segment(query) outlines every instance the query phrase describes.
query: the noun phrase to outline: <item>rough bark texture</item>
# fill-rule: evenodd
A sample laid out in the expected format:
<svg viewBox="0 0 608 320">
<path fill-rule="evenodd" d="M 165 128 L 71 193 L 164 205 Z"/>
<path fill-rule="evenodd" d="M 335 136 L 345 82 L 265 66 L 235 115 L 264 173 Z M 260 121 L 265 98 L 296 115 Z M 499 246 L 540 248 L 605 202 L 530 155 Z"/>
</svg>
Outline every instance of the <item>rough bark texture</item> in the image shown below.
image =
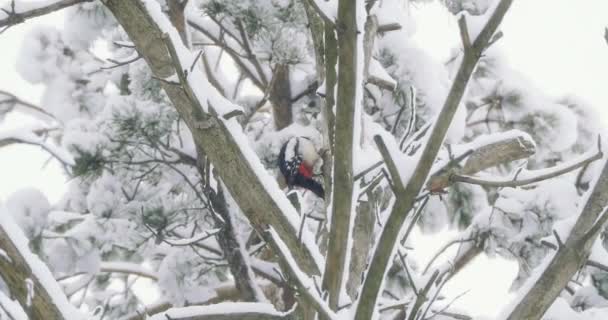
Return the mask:
<svg viewBox="0 0 608 320">
<path fill-rule="evenodd" d="M 356 19 L 357 1 L 340 0 L 338 7 L 338 71 L 334 158 L 333 201 L 326 267 L 323 281 L 324 287 L 329 293 L 329 305 L 331 309 L 337 310 L 346 267 L 347 245 L 350 234 L 353 193 L 353 144 L 359 141 L 359 137 L 354 137 L 355 110 L 357 86 L 361 85 L 361 79 L 357 79 L 357 30 Z"/>
<path fill-rule="evenodd" d="M 398 240 L 399 234 L 408 214 L 413 207 L 440 149 L 446 134 L 462 98 L 468 82 L 480 56 L 499 25 L 513 0 L 502 0 L 471 47 L 465 47 L 465 53 L 460 67 L 453 81 L 452 86 L 426 145 L 423 150 L 419 161 L 403 193 L 396 195 L 397 199 L 381 233 L 377 247 L 373 255 L 360 295 L 355 318 L 357 320 L 368 320 L 373 316 L 386 271 L 393 256 L 393 249 Z"/>
<path fill-rule="evenodd" d="M 530 290 L 521 298 L 521 302 L 515 307 L 507 319 L 512 320 L 518 320 L 522 319 L 533 320 L 540 319 L 579 269 L 585 264 L 593 244 L 605 224 L 605 219 L 598 219 L 608 204 L 608 161 L 605 162 L 600 176 L 593 189 L 591 194 L 580 215 L 563 246 L 559 248 L 554 257 Z"/>
<path fill-rule="evenodd" d="M 292 98 L 289 67 L 287 64 L 279 64 L 275 66 L 274 75 L 274 79 L 270 82 L 272 82 L 269 95 L 269 99 L 273 108 L 273 117 L 276 130 L 280 130 L 288 126 L 293 122 L 292 107 Z"/>
<path fill-rule="evenodd" d="M 0 249 L 5 252 L 10 261 L 4 257 L 0 257 L 0 275 L 10 290 L 10 298 L 17 300 L 31 320 L 45 320 L 49 319 L 60 320 L 66 320 L 76 318 L 76 316 L 62 314 L 62 311 L 55 304 L 50 294 L 40 281 L 37 274 L 34 273 L 26 258 L 22 254 L 13 242 L 13 240 L 7 233 L 4 226 L 0 224 Z M 33 283 L 33 296 L 28 307 L 28 282 Z M 65 303 L 69 304 L 66 297 L 56 297 L 56 299 L 65 299 Z M 24 242 L 26 241 L 25 236 L 21 235 Z"/>
<path fill-rule="evenodd" d="M 312 250 L 316 250 L 301 244 L 297 237 L 298 231 L 289 221 L 271 195 L 267 192 L 232 135 L 223 121 L 211 115 L 203 113 L 199 102 L 192 98 L 191 89 L 184 84 L 178 85 L 162 82 L 163 88 L 192 133 L 196 145 L 204 150 L 238 204 L 259 234 L 263 235 L 267 225 L 272 225 L 292 251 L 293 256 L 304 271 L 309 274 L 319 274 L 319 269 L 314 260 Z M 141 2 L 136 0 L 109 0 L 104 2 L 125 30 L 156 76 L 165 79 L 176 74 L 176 70 L 161 31 L 158 26 L 148 15 Z"/>
</svg>

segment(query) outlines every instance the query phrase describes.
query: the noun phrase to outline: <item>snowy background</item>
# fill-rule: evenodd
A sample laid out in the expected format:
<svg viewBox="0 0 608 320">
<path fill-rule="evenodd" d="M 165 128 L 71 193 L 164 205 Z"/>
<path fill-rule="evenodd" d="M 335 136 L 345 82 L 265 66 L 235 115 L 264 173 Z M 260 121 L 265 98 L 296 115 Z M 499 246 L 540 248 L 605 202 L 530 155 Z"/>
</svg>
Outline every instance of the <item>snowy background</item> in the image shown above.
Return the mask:
<svg viewBox="0 0 608 320">
<path fill-rule="evenodd" d="M 506 36 L 497 43 L 507 55 L 512 66 L 533 81 L 539 89 L 550 95 L 559 96 L 569 93 L 573 93 L 586 100 L 597 109 L 604 123 L 608 125 L 608 89 L 608 47 L 603 37 L 604 29 L 608 24 L 608 0 L 521 0 L 515 2 L 501 28 Z M 450 283 L 446 289 L 447 295 L 456 295 L 467 290 L 471 290 L 457 303 L 461 307 L 471 310 L 473 314 L 489 316 L 495 315 L 508 299 L 507 290 L 516 274 L 516 264 L 481 257 Z M 35 147 L 18 145 L 5 148 L 0 153 L 0 202 L 14 191 L 27 186 L 33 186 L 43 191 L 51 201 L 57 201 L 65 189 L 65 180 L 57 163 Z M 63 26 L 63 17 L 59 12 L 15 27 L 0 35 L 1 56 L 0 63 L 0 90 L 9 91 L 33 103 L 38 103 L 43 89 L 27 83 L 18 76 L 14 66 L 24 34 L 35 25 L 53 25 L 59 27 Z M 417 28 L 415 38 L 419 45 L 436 58 L 445 60 L 450 50 L 459 39 L 455 20 L 442 6 L 433 2 L 427 5 L 418 5 L 412 12 L 415 16 Z M 436 235 L 423 240 L 422 235 L 417 235 L 428 248 L 420 254 L 428 252 L 430 256 L 449 234 L 445 232 L 439 240 Z M 30 120 L 22 117 L 12 116 L 2 125 L 19 126 Z M 424 261 L 431 257 L 419 257 Z"/>
</svg>

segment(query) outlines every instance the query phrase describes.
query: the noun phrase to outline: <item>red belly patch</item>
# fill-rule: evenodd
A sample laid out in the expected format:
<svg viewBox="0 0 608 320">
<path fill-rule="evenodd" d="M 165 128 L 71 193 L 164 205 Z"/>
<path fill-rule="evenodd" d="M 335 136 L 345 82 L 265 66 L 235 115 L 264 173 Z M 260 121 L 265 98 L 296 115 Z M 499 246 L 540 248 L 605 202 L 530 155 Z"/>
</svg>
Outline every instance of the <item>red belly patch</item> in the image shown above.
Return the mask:
<svg viewBox="0 0 608 320">
<path fill-rule="evenodd" d="M 298 172 L 303 176 L 307 178 L 312 178 L 313 175 L 312 168 L 311 168 L 307 166 L 303 163 L 301 163 L 299 167 Z"/>
</svg>

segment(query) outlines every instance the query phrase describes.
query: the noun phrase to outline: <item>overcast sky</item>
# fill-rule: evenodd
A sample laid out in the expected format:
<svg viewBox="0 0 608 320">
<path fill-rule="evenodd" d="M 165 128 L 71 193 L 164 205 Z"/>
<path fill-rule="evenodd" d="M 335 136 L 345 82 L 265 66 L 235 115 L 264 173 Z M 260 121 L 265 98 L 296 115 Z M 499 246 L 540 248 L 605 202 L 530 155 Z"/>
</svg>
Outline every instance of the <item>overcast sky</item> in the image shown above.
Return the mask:
<svg viewBox="0 0 608 320">
<path fill-rule="evenodd" d="M 608 22 L 608 0 L 515 0 L 512 8 L 507 15 L 502 27 L 505 36 L 498 44 L 508 57 L 512 66 L 530 78 L 538 88 L 551 95 L 557 97 L 567 94 L 574 94 L 585 99 L 601 113 L 603 122 L 608 124 L 608 51 L 608 46 L 603 38 L 604 29 Z M 457 303 L 459 307 L 474 310 L 477 315 L 495 316 L 508 301 L 507 291 L 517 269 L 514 263 L 483 257 L 447 285 L 446 292 L 449 296 L 454 296 L 465 290 L 472 289 Z M 5 198 L 14 190 L 27 186 L 35 186 L 47 194 L 51 201 L 56 201 L 65 189 L 60 169 L 52 160 L 45 169 L 43 167 L 49 156 L 32 147 L 12 147 L 2 149 L 0 153 L 0 201 Z M 20 48 L 21 40 L 33 24 L 44 24 L 59 27 L 63 26 L 61 14 L 54 14 L 13 28 L 0 35 L 1 58 L 0 63 L 0 89 L 11 91 L 34 103 L 38 102 L 43 88 L 26 83 L 14 72 L 14 64 Z M 455 21 L 437 4 L 428 6 L 419 6 L 417 10 L 417 30 L 416 41 L 437 59 L 443 58 L 458 39 Z M 424 252 L 433 253 L 435 248 L 443 242 L 422 240 L 429 248 Z M 0 126 L 18 126 L 25 119 L 13 117 Z M 445 232 L 442 240 L 451 234 Z"/>
</svg>

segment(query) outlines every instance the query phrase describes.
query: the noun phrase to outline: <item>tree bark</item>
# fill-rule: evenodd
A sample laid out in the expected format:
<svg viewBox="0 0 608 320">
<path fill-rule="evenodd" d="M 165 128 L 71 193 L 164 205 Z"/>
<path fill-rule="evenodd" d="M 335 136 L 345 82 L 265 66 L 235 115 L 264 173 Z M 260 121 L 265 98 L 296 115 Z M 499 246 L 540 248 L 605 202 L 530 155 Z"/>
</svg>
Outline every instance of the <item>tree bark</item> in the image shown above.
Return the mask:
<svg viewBox="0 0 608 320">
<path fill-rule="evenodd" d="M 274 77 L 271 82 L 271 86 L 269 95 L 269 99 L 272 105 L 274 122 L 276 130 L 280 130 L 288 126 L 293 123 L 292 106 L 292 97 L 289 67 L 287 64 L 279 64 L 275 66 Z"/>
<path fill-rule="evenodd" d="M 340 297 L 347 263 L 348 247 L 352 222 L 350 217 L 353 212 L 353 148 L 360 138 L 356 136 L 355 123 L 358 119 L 356 112 L 356 104 L 362 101 L 356 101 L 358 86 L 362 85 L 357 73 L 357 25 L 356 21 L 357 1 L 340 0 L 338 6 L 338 71 L 337 94 L 333 172 L 333 201 L 326 266 L 323 281 L 324 288 L 329 291 L 329 305 L 332 310 L 338 310 Z"/>
</svg>

